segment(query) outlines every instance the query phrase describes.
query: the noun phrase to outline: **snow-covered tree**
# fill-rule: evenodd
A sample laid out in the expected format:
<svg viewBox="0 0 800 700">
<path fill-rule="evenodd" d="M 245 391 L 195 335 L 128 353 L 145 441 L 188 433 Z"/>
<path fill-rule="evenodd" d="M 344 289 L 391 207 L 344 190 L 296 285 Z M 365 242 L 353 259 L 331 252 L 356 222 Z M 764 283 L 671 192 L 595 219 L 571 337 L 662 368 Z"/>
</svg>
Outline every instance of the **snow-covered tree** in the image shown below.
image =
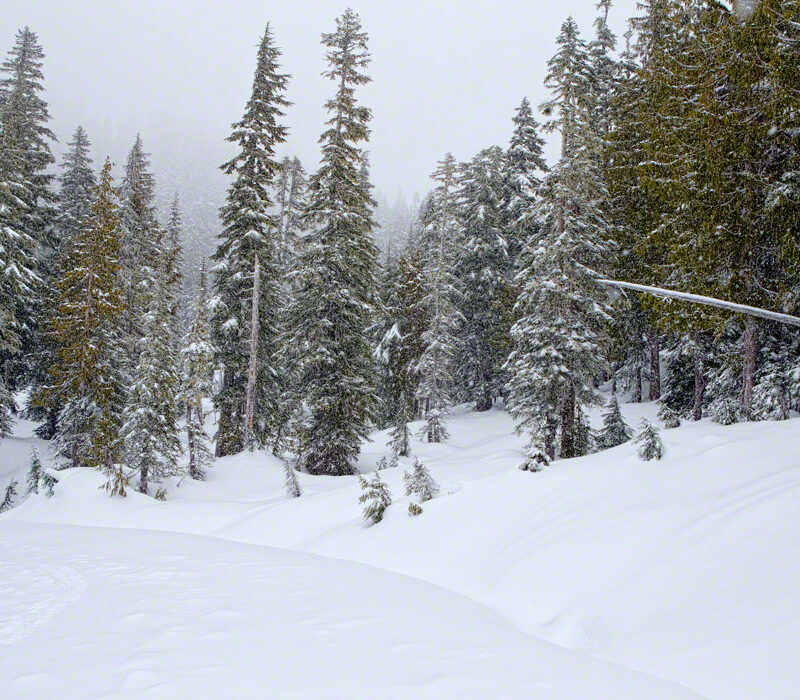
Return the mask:
<svg viewBox="0 0 800 700">
<path fill-rule="evenodd" d="M 739 413 L 740 407 L 735 400 L 728 398 L 723 398 L 712 405 L 711 409 L 713 421 L 721 425 L 730 425 L 739 422 Z"/>
<path fill-rule="evenodd" d="M 408 408 L 409 405 L 405 397 L 405 393 L 401 393 L 394 424 L 390 434 L 390 447 L 394 455 L 406 457 L 410 454 L 410 442 L 411 436 L 408 424 L 411 419 Z"/>
<path fill-rule="evenodd" d="M 302 350 L 294 376 L 297 398 L 308 407 L 308 423 L 301 436 L 301 464 L 308 473 L 339 475 L 352 473 L 362 440 L 366 438 L 376 410 L 376 397 L 371 381 L 374 365 L 368 334 L 377 297 L 376 269 L 378 252 L 371 237 L 373 225 L 371 197 L 360 176 L 363 157 L 360 145 L 368 139 L 371 110 L 356 103 L 355 88 L 371 81 L 364 71 L 370 60 L 367 43 L 358 15 L 350 9 L 337 19 L 335 32 L 323 35 L 329 68 L 324 74 L 338 85 L 334 97 L 325 104 L 330 116 L 320 140 L 323 147 L 320 168 L 310 180 L 307 210 L 304 219 L 309 230 L 293 277 L 295 296 L 290 309 L 286 342 Z"/>
<path fill-rule="evenodd" d="M 17 493 L 16 489 L 18 484 L 17 480 L 12 480 L 7 487 L 5 493 L 3 501 L 0 504 L 0 513 L 2 513 L 13 508 L 16 503 L 17 497 Z"/>
<path fill-rule="evenodd" d="M 676 428 L 680 426 L 680 415 L 665 403 L 662 403 L 658 412 L 658 418 L 664 423 L 664 427 L 668 429 Z"/>
<path fill-rule="evenodd" d="M 364 492 L 359 498 L 359 502 L 366 504 L 364 508 L 363 515 L 364 519 L 374 524 L 376 524 L 381 521 L 386 510 L 392 502 L 391 494 L 386 483 L 380 477 L 379 473 L 375 472 L 372 479 L 368 482 L 363 476 L 359 478 L 360 485 Z"/>
<path fill-rule="evenodd" d="M 41 480 L 44 472 L 40 457 L 35 447 L 32 450 L 29 470 L 27 476 L 27 487 L 26 494 L 38 494 Z"/>
<path fill-rule="evenodd" d="M 237 154 L 222 166 L 223 172 L 234 177 L 220 213 L 223 226 L 215 256 L 215 345 L 217 349 L 217 362 L 223 373 L 221 389 L 214 399 L 220 414 L 217 438 L 218 456 L 236 453 L 242 449 L 274 443 L 278 429 L 281 389 L 276 359 L 279 315 L 283 305 L 283 274 L 280 266 L 286 259 L 281 223 L 275 213 L 270 191 L 282 168 L 276 157 L 276 148 L 286 140 L 287 128 L 279 122 L 289 102 L 283 97 L 290 77 L 280 72 L 279 59 L 281 55 L 268 24 L 260 42 L 251 93 L 241 120 L 233 124 L 228 141 L 236 145 Z"/>
<path fill-rule="evenodd" d="M 439 486 L 433 478 L 426 466 L 417 458 L 414 463 L 412 472 L 404 472 L 403 479 L 405 486 L 406 496 L 415 495 L 420 502 L 425 502 L 437 496 L 439 492 Z"/>
<path fill-rule="evenodd" d="M 211 398 L 212 388 L 214 348 L 211 343 L 210 314 L 208 298 L 205 264 L 203 264 L 200 271 L 194 306 L 194 315 L 189 331 L 185 337 L 182 350 L 181 390 L 179 399 L 185 410 L 188 459 L 188 473 L 191 479 L 201 480 L 205 478 L 206 470 L 213 460 L 204 426 L 206 414 L 203 407 L 203 400 Z"/>
<path fill-rule="evenodd" d="M 302 494 L 302 489 L 292 464 L 288 461 L 284 461 L 284 466 L 285 474 L 284 483 L 288 498 L 299 498 Z"/>
<path fill-rule="evenodd" d="M 173 308 L 174 293 L 171 288 L 177 281 L 171 256 L 163 255 L 158 265 L 155 290 L 149 308 L 142 321 L 144 329 L 139 356 L 123 417 L 122 433 L 126 450 L 125 463 L 139 478 L 138 490 L 147 495 L 150 482 L 162 482 L 165 478 L 179 474 L 177 462 L 181 451 L 178 423 L 179 413 L 178 395 L 180 388 L 179 364 L 174 341 Z M 164 240 L 157 242 L 159 249 L 164 249 Z"/>
<path fill-rule="evenodd" d="M 623 418 L 616 395 L 612 395 L 608 403 L 606 411 L 603 414 L 603 425 L 598 434 L 598 444 L 601 449 L 608 449 L 622 444 L 630 440 L 633 435 L 633 431 Z"/>
<path fill-rule="evenodd" d="M 658 428 L 646 419 L 642 418 L 640 425 L 640 431 L 635 438 L 635 442 L 638 446 L 638 452 L 639 456 L 643 461 L 660 460 L 663 455 L 664 448 L 659 433 Z"/>
<path fill-rule="evenodd" d="M 59 298 L 58 314 L 53 324 L 58 360 L 54 367 L 52 389 L 60 406 L 56 443 L 59 451 L 72 467 L 83 466 L 99 468 L 109 477 L 113 493 L 124 493 L 125 481 L 120 466 L 120 444 L 119 431 L 123 401 L 123 377 L 121 373 L 121 319 L 124 302 L 119 278 L 121 242 L 118 231 L 119 215 L 111 174 L 111 161 L 106 159 L 94 194 L 91 213 L 76 236 L 63 276 L 58 284 Z"/>
<path fill-rule="evenodd" d="M 521 292 L 515 308 L 519 319 L 510 331 L 515 346 L 506 363 L 508 403 L 519 428 L 530 432 L 530 459 L 541 465 L 543 454 L 554 459 L 556 431 L 560 431 L 560 457 L 575 457 L 575 407 L 595 401 L 593 382 L 605 369 L 606 325 L 610 319 L 607 304 L 607 292 L 597 282 L 597 269 L 609 252 L 606 236 L 607 223 L 599 206 L 606 192 L 594 156 L 590 117 L 589 62 L 585 45 L 572 18 L 563 23 L 556 54 L 550 62 L 546 82 L 555 95 L 542 108 L 552 118 L 546 128 L 562 133 L 562 158 L 542 187 L 540 209 L 544 231 L 538 245 L 532 250 L 530 263 L 518 276 Z"/>
<path fill-rule="evenodd" d="M 423 350 L 415 371 L 420 380 L 415 393 L 426 422 L 422 434 L 428 442 L 444 442 L 448 437 L 446 422 L 448 413 L 453 401 L 451 394 L 454 380 L 454 363 L 457 350 L 457 330 L 460 317 L 456 304 L 458 298 L 458 282 L 453 271 L 461 232 L 457 216 L 456 185 L 457 167 L 454 157 L 447 153 L 431 176 L 436 184 L 422 218 L 423 227 L 421 232 L 422 274 L 424 295 L 420 304 L 427 314 L 428 324 L 421 336 Z"/>
</svg>

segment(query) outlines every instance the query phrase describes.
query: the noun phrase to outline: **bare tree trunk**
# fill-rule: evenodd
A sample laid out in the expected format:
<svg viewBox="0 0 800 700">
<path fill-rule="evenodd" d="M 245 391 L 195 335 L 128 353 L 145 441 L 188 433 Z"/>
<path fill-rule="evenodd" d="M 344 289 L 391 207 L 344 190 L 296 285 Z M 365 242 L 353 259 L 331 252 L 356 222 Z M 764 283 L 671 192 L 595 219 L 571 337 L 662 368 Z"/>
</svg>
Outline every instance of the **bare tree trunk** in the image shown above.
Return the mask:
<svg viewBox="0 0 800 700">
<path fill-rule="evenodd" d="M 613 368 L 612 370 L 611 381 L 611 391 L 612 395 L 616 395 L 617 393 L 617 377 L 616 372 Z"/>
<path fill-rule="evenodd" d="M 260 266 L 258 254 L 256 252 L 254 266 L 254 274 L 252 298 L 251 331 L 248 371 L 245 399 L 245 415 L 243 437 L 243 447 L 248 448 L 252 447 L 252 437 L 255 403 L 255 394 L 258 352 L 260 290 Z"/>
<path fill-rule="evenodd" d="M 705 387 L 705 383 L 703 373 L 703 363 L 699 348 L 695 348 L 694 363 L 694 395 L 693 420 L 698 421 L 702 419 L 702 410 Z"/>
<path fill-rule="evenodd" d="M 635 370 L 634 393 L 633 392 L 632 402 L 637 403 L 642 403 L 642 370 L 641 366 L 637 366 Z"/>
<path fill-rule="evenodd" d="M 742 414 L 745 419 L 749 420 L 752 412 L 752 403 L 758 352 L 759 350 L 757 321 L 753 318 L 747 317 L 745 321 L 745 327 L 742 339 L 743 367 L 743 379 L 741 400 Z"/>
<path fill-rule="evenodd" d="M 660 399 L 661 395 L 660 367 L 659 352 L 659 342 L 658 335 L 653 329 L 648 334 L 648 342 L 650 362 L 650 371 L 649 398 L 652 402 Z"/>
<path fill-rule="evenodd" d="M 187 410 L 186 414 L 187 420 L 187 450 L 189 458 L 188 471 L 190 478 L 195 479 L 197 474 L 196 455 L 194 433 L 191 427 L 193 413 L 191 404 L 187 402 Z"/>
<path fill-rule="evenodd" d="M 548 420 L 545 437 L 545 451 L 551 463 L 555 458 L 555 441 L 557 424 L 554 418 Z"/>
<path fill-rule="evenodd" d="M 143 465 L 140 470 L 140 476 L 139 491 L 144 494 L 148 494 L 148 483 L 149 469 L 147 465 Z"/>
<path fill-rule="evenodd" d="M 561 458 L 570 458 L 575 456 L 575 437 L 574 433 L 575 413 L 575 393 L 574 388 L 571 383 L 567 388 L 564 397 L 561 408 L 561 447 L 560 454 Z"/>
</svg>

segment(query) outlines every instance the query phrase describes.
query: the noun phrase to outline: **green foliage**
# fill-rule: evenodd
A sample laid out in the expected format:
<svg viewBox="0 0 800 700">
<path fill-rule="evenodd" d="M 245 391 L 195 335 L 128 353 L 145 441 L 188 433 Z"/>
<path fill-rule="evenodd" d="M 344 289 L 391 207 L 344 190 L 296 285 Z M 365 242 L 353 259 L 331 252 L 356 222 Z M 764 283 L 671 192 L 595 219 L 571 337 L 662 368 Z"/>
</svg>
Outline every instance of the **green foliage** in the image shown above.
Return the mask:
<svg viewBox="0 0 800 700">
<path fill-rule="evenodd" d="M 359 480 L 361 487 L 364 492 L 359 498 L 359 502 L 365 504 L 363 515 L 364 519 L 372 524 L 376 524 L 381 521 L 386 510 L 392 502 L 391 495 L 385 482 L 381 480 L 380 475 L 376 472 L 370 482 L 360 476 Z"/>
<path fill-rule="evenodd" d="M 658 428 L 643 417 L 640 424 L 640 431 L 635 438 L 635 442 L 638 446 L 638 455 L 643 461 L 658 460 L 662 459 L 664 448 L 659 433 Z"/>
</svg>

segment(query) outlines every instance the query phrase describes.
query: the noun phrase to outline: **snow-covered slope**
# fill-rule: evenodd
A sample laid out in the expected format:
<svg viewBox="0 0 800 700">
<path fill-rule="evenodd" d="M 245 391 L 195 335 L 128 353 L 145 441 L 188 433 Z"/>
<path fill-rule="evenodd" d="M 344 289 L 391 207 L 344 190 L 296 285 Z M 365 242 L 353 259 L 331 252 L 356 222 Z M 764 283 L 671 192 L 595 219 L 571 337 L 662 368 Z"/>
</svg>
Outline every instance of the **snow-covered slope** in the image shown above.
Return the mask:
<svg viewBox="0 0 800 700">
<path fill-rule="evenodd" d="M 172 487 L 169 502 L 161 503 L 134 493 L 128 500 L 111 500 L 98 488 L 99 476 L 85 471 L 64 472 L 55 498 L 34 497 L 0 519 L 0 541 L 28 534 L 31 522 L 96 526 L 79 532 L 81 542 L 110 526 L 136 529 L 140 544 L 120 539 L 119 552 L 152 550 L 154 558 L 179 539 L 141 530 L 182 532 L 257 545 L 269 545 L 353 561 L 435 583 L 438 596 L 447 588 L 499 613 L 509 636 L 513 629 L 576 650 L 569 663 L 583 664 L 586 652 L 627 667 L 670 680 L 713 698 L 794 697 L 800 694 L 800 672 L 794 667 L 800 648 L 800 532 L 800 420 L 721 427 L 705 421 L 662 432 L 667 452 L 662 462 L 640 462 L 631 444 L 584 458 L 560 462 L 539 475 L 518 471 L 522 444 L 502 410 L 479 415 L 464 408 L 452 421 L 450 445 L 413 445 L 442 487 L 442 497 L 425 504 L 422 516 L 409 519 L 402 489 L 402 469 L 383 471 L 396 499 L 380 525 L 366 529 L 361 520 L 356 478 L 299 477 L 306 493 L 298 500 L 284 497 L 281 466 L 267 454 L 247 454 L 218 461 L 209 481 Z M 620 693 L 582 692 L 559 682 L 537 687 L 545 697 L 620 697 L 629 680 L 620 680 Z M 204 546 L 212 557 L 229 545 L 206 537 L 183 538 L 194 566 L 202 566 Z M 366 605 L 378 605 L 370 568 L 357 568 Z M 371 644 L 374 625 L 361 638 L 379 659 L 392 659 L 395 653 L 378 638 Z M 384 451 L 384 434 L 364 450 L 363 469 L 369 469 Z M 654 405 L 627 405 L 622 408 L 632 425 L 643 415 L 653 418 Z M 452 658 L 446 641 L 434 642 L 425 655 L 441 653 L 438 664 Z M 456 686 L 441 685 L 432 697 L 463 697 Z M 323 567 L 345 565 L 319 558 L 322 591 L 330 574 Z M 391 590 L 423 585 L 396 575 Z M 48 530 L 33 530 L 24 549 L 46 538 Z M 517 658 L 533 677 L 543 672 L 522 655 Z M 507 698 L 520 677 L 509 666 Z M 386 602 L 398 619 L 404 615 L 402 604 Z M 432 630 L 442 625 L 450 613 L 432 619 Z M 553 646 L 529 652 L 549 658 Z M 419 626 L 418 644 L 432 633 Z M 273 550 L 255 547 L 266 558 L 277 556 Z M 154 587 L 145 583 L 142 601 Z"/>
</svg>

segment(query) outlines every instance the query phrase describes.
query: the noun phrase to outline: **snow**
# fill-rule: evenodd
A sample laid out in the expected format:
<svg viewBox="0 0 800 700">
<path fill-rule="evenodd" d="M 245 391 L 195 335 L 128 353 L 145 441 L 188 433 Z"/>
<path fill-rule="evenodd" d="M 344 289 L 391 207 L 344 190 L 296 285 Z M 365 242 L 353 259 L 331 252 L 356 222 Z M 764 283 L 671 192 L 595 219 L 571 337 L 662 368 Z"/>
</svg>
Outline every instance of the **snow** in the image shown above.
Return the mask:
<svg viewBox="0 0 800 700">
<path fill-rule="evenodd" d="M 269 697 L 604 698 L 637 697 L 786 698 L 800 695 L 800 623 L 799 420 L 721 426 L 704 420 L 661 432 L 665 452 L 661 461 L 641 462 L 632 443 L 583 458 L 559 462 L 540 473 L 520 472 L 524 442 L 501 409 L 479 414 L 461 406 L 449 421 L 450 442 L 441 445 L 412 442 L 412 457 L 381 473 L 394 498 L 381 523 L 367 528 L 362 519 L 358 478 L 299 475 L 303 497 L 286 498 L 282 464 L 264 452 L 218 459 L 205 482 L 172 483 L 165 503 L 132 492 L 127 499 L 109 499 L 98 473 L 81 470 L 62 471 L 54 498 L 35 496 L 0 517 L 0 676 L 12 697 L 46 696 L 58 691 L 60 697 Z M 440 496 L 423 504 L 423 514 L 408 518 L 402 476 L 418 456 L 441 487 Z M 643 416 L 657 424 L 655 404 L 621 404 L 627 423 L 637 425 Z M 385 452 L 386 432 L 365 447 L 361 467 L 369 471 Z M 0 457 L 19 442 L 0 443 Z M 601 408 L 591 416 L 599 427 Z"/>
</svg>

